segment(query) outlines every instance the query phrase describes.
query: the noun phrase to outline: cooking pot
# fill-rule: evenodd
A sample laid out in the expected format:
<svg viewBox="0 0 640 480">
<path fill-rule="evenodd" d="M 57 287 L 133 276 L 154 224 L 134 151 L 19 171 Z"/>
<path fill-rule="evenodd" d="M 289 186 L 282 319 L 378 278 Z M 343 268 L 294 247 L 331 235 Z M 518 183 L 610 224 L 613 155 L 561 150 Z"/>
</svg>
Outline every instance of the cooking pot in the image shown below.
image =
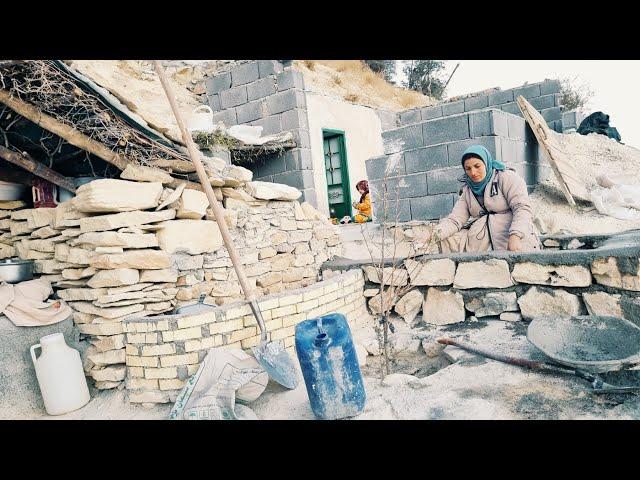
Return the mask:
<svg viewBox="0 0 640 480">
<path fill-rule="evenodd" d="M 15 260 L 9 259 L 0 261 L 0 282 L 17 283 L 33 279 L 33 270 L 34 262 L 31 260 Z"/>
</svg>

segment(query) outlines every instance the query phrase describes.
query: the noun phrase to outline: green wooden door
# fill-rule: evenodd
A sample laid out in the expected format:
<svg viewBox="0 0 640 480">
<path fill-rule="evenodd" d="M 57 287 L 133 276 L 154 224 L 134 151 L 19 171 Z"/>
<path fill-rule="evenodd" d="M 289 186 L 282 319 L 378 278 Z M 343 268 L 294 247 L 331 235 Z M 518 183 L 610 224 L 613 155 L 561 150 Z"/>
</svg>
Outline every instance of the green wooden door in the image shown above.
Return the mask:
<svg viewBox="0 0 640 480">
<path fill-rule="evenodd" d="M 340 219 L 344 216 L 351 216 L 351 199 L 349 187 L 349 180 L 345 147 L 344 134 L 340 133 L 324 132 L 324 150 L 325 172 L 327 184 L 328 199 L 330 216 Z"/>
</svg>

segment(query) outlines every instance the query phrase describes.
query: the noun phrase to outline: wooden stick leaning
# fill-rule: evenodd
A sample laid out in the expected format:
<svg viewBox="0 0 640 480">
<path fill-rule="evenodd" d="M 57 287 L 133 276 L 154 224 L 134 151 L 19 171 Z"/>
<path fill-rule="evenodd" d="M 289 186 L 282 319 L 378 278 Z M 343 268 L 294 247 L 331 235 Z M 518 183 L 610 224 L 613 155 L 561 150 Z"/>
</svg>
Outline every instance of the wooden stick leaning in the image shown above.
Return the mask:
<svg viewBox="0 0 640 480">
<path fill-rule="evenodd" d="M 201 184 L 208 199 L 214 215 L 238 278 L 240 284 L 247 301 L 254 302 L 255 298 L 255 293 L 249 285 L 232 240 L 227 227 L 222 208 L 220 207 L 200 159 L 200 153 L 195 144 L 185 125 L 181 114 L 178 108 L 173 91 L 167 79 L 160 62 L 156 60 L 154 66 L 168 99 L 192 161 Z M 260 325 L 264 337 L 266 337 L 263 320 L 258 309 L 257 319 Z M 253 304 L 254 315 L 256 312 Z"/>
</svg>

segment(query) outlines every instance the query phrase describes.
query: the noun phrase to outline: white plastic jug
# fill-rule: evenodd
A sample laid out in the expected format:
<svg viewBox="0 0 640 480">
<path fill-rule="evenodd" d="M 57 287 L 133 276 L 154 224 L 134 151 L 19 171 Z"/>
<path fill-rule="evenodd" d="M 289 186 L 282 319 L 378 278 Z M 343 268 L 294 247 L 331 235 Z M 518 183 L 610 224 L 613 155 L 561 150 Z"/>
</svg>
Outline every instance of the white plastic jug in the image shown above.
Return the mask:
<svg viewBox="0 0 640 480">
<path fill-rule="evenodd" d="M 32 346 L 30 350 L 46 411 L 50 415 L 59 415 L 76 410 L 87 404 L 91 400 L 79 352 L 67 345 L 62 333 L 55 333 L 41 338 L 40 343 Z M 37 359 L 35 351 L 40 347 L 42 354 Z"/>
<path fill-rule="evenodd" d="M 192 116 L 189 123 L 189 129 L 191 132 L 198 131 L 202 131 L 210 133 L 214 130 L 213 119 L 213 111 L 209 106 L 205 105 L 201 105 L 193 110 Z"/>
</svg>

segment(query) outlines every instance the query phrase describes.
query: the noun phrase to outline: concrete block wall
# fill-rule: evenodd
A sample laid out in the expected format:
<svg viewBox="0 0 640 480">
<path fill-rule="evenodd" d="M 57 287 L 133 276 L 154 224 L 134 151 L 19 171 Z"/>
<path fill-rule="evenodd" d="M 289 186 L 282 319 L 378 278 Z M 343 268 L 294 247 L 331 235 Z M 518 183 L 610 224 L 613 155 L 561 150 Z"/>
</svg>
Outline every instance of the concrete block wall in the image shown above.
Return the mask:
<svg viewBox="0 0 640 480">
<path fill-rule="evenodd" d="M 206 81 L 208 103 L 214 112 L 214 123 L 221 121 L 227 126 L 245 124 L 263 127 L 262 135 L 270 135 L 288 131 L 292 132 L 297 146 L 281 153 L 261 155 L 252 163 L 244 165 L 253 171 L 255 180 L 287 184 L 301 190 L 303 195 L 300 201 L 306 201 L 317 207 L 316 195 L 312 172 L 309 128 L 303 77 L 301 72 L 295 70 L 288 61 L 268 60 L 254 60 L 236 66 L 229 71 L 210 78 Z"/>
<path fill-rule="evenodd" d="M 562 108 L 559 80 L 546 80 L 538 83 L 530 84 L 507 90 L 499 90 L 433 106 L 408 110 L 399 113 L 399 126 L 409 125 L 437 118 L 486 109 L 499 109 L 518 116 L 522 116 L 516 100 L 519 95 L 523 95 L 541 114 L 551 128 L 558 132 L 562 132 Z"/>
<path fill-rule="evenodd" d="M 575 110 L 571 110 L 573 111 L 563 112 L 562 117 L 562 122 L 563 132 L 571 132 L 577 130 L 580 124 L 585 117 L 585 116 L 582 112 Z"/>
<path fill-rule="evenodd" d="M 126 383 L 129 401 L 133 403 L 164 403 L 173 402 L 189 377 L 196 371 L 211 347 L 250 349 L 260 343 L 260 332 L 247 302 L 237 302 L 195 314 L 184 314 L 128 319 L 123 321 L 126 338 L 126 358 L 127 372 Z M 367 311 L 363 294 L 364 278 L 360 269 L 354 269 L 343 273 L 335 274 L 327 279 L 305 288 L 262 297 L 258 301 L 270 340 L 282 340 L 287 351 L 295 361 L 295 325 L 304 320 L 335 312 L 344 314 L 351 328 L 373 321 Z"/>
<path fill-rule="evenodd" d="M 474 144 L 480 144 L 486 147 L 492 154 L 521 175 L 532 190 L 536 183 L 549 174 L 548 168 L 539 159 L 537 142 L 524 119 L 497 109 L 487 109 L 432 119 L 383 132 L 385 155 L 368 159 L 366 164 L 372 198 L 374 219 L 379 222 L 422 220 L 436 220 L 448 215 L 458 197 L 462 184 L 459 180 L 463 175 L 460 159 L 465 149 Z M 387 201 L 383 202 L 386 192 Z"/>
</svg>

